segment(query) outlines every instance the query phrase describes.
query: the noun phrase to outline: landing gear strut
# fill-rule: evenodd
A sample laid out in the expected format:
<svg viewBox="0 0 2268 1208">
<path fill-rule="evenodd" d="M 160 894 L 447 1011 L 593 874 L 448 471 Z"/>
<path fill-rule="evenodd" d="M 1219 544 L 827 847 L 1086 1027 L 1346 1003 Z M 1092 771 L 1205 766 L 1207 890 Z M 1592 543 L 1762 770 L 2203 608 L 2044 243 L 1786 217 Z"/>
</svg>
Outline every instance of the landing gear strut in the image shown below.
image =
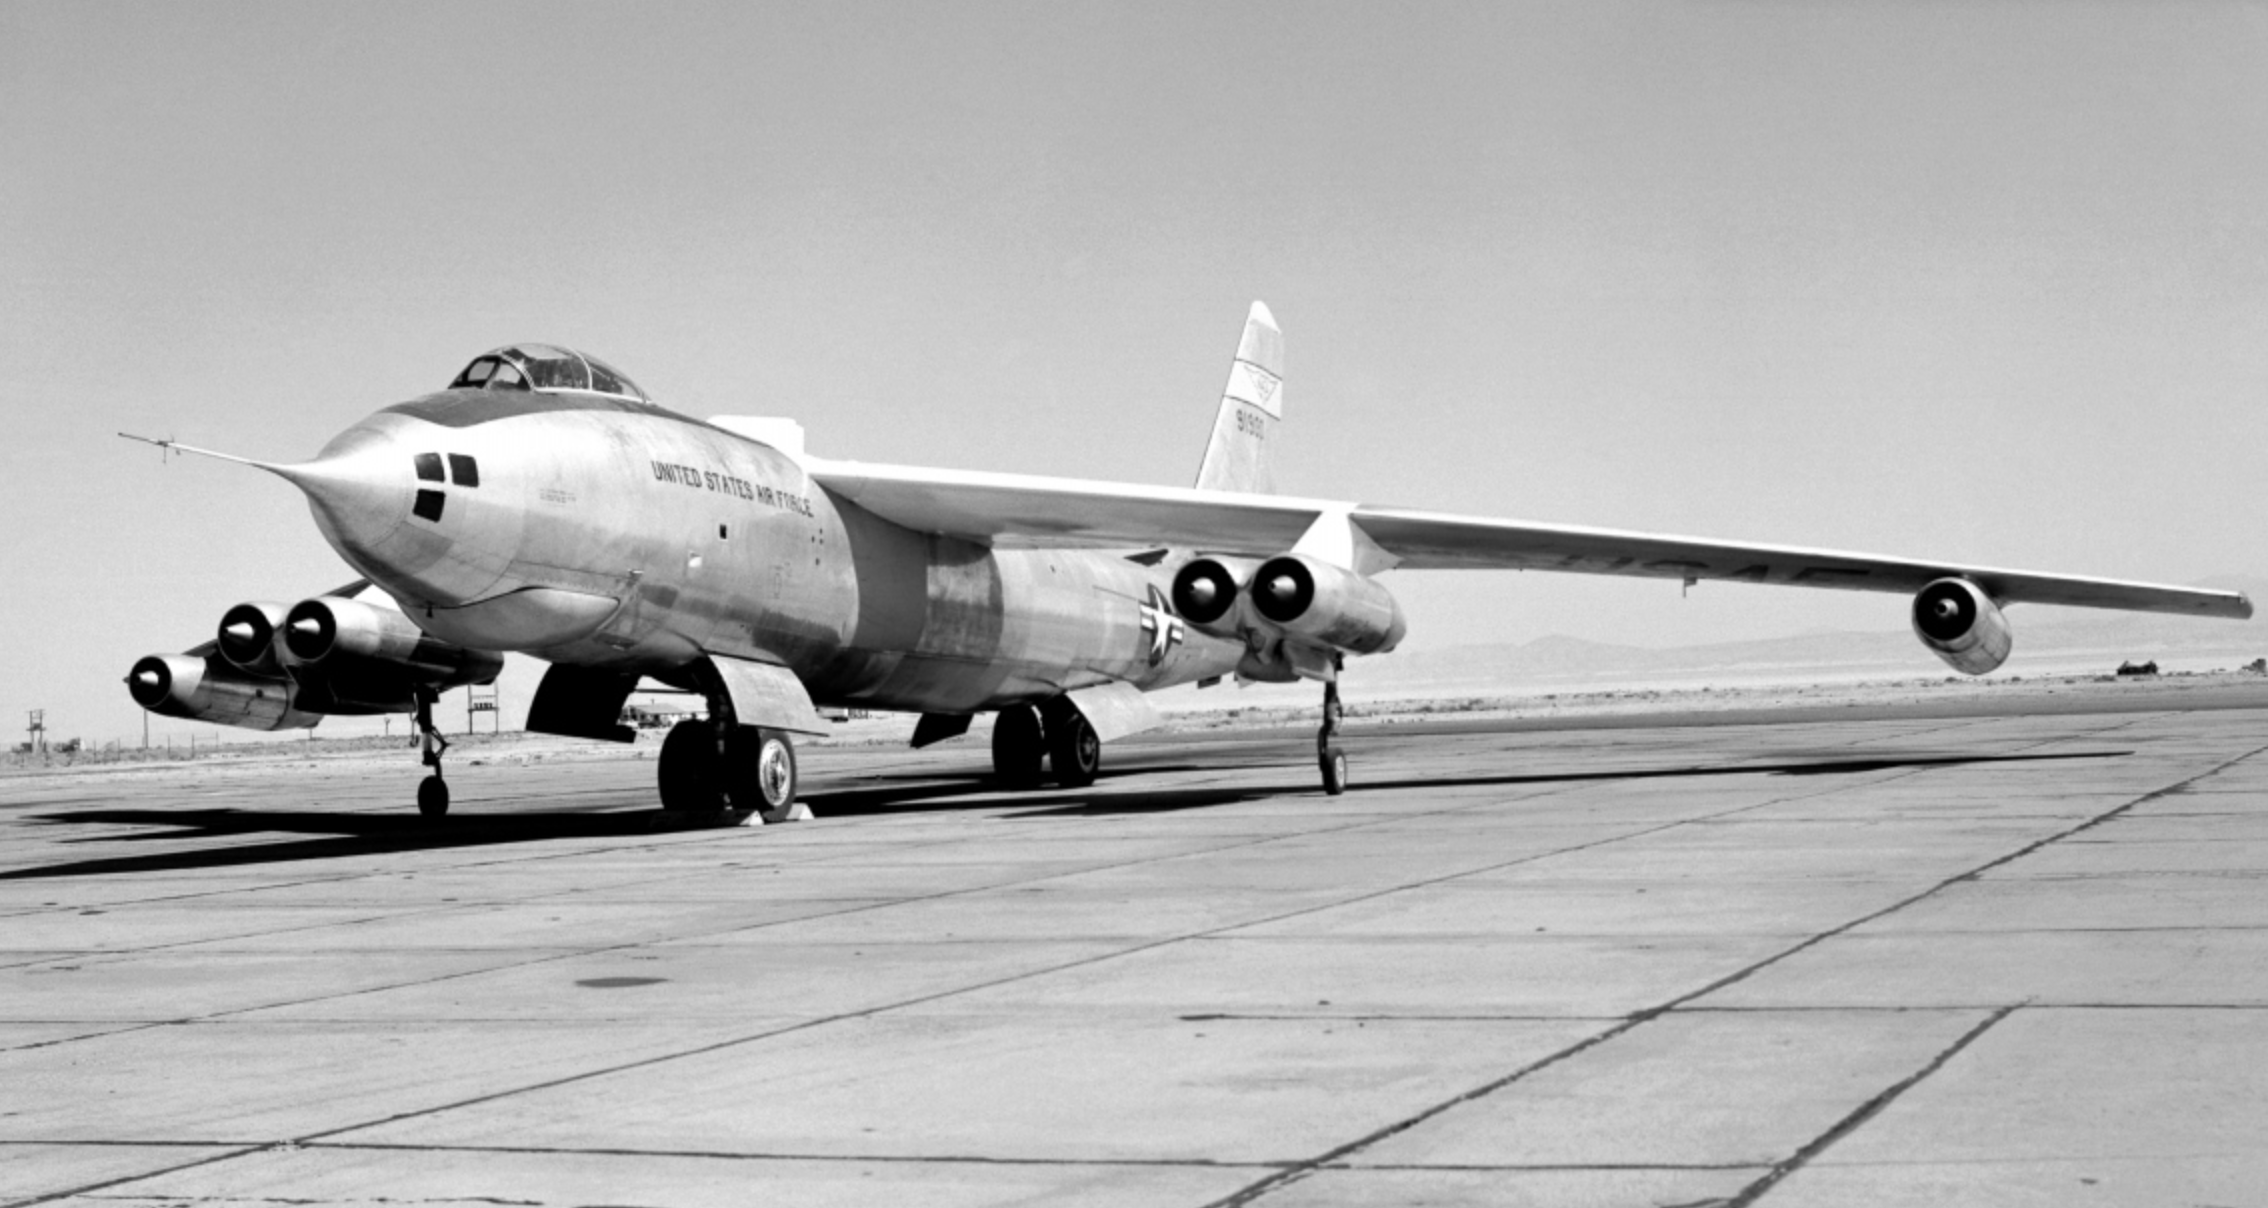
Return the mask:
<svg viewBox="0 0 2268 1208">
<path fill-rule="evenodd" d="M 417 730 L 422 763 L 433 771 L 419 785 L 417 801 L 420 814 L 429 818 L 439 818 L 446 815 L 449 805 L 449 790 L 442 776 L 442 755 L 449 745 L 433 722 L 432 709 L 438 694 L 431 689 L 419 688 L 417 692 L 414 724 Z"/>
<path fill-rule="evenodd" d="M 1343 664 L 1343 655 L 1333 654 L 1333 678 L 1325 682 L 1322 721 L 1317 734 L 1318 760 L 1325 794 L 1333 796 L 1343 795 L 1348 783 L 1348 761 L 1344 752 L 1333 742 L 1342 714 L 1337 675 Z"/>
</svg>

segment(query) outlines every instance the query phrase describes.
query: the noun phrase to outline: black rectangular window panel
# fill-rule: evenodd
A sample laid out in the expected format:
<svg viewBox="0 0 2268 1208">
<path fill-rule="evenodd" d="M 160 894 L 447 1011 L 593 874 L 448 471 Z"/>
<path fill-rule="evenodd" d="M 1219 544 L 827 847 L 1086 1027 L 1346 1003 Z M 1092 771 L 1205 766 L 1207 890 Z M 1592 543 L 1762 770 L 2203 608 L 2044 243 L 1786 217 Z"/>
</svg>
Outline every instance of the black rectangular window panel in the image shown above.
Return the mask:
<svg viewBox="0 0 2268 1208">
<path fill-rule="evenodd" d="M 471 456 L 452 453 L 447 455 L 452 479 L 456 485 L 469 488 L 476 488 L 480 485 L 477 461 Z"/>
<path fill-rule="evenodd" d="M 433 453 L 419 453 L 413 457 L 417 479 L 424 481 L 443 482 L 443 469 L 440 455 Z"/>
<path fill-rule="evenodd" d="M 445 496 L 442 492 L 422 489 L 417 491 L 412 511 L 414 515 L 433 522 L 439 522 L 442 516 Z"/>
</svg>

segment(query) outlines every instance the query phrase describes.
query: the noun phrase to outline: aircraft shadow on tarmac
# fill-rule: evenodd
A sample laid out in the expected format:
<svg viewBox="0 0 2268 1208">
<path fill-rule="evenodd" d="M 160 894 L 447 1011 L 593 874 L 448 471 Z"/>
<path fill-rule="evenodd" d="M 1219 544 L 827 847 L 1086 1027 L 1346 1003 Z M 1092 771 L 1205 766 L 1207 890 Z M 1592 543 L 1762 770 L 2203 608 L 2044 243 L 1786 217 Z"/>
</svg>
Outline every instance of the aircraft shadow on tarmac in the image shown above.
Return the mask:
<svg viewBox="0 0 2268 1208">
<path fill-rule="evenodd" d="M 64 844 L 195 843 L 199 845 L 140 855 L 100 857 L 0 872 L 0 881 L 114 874 L 146 874 L 343 858 L 380 853 L 492 846 L 578 838 L 634 838 L 706 827 L 654 809 L 480 812 L 478 800 L 466 811 L 435 822 L 413 814 L 229 808 L 90 808 L 31 815 L 27 821 L 49 825 L 130 826 L 164 828 L 140 833 L 76 835 L 59 840 Z M 919 777 L 891 776 L 887 785 L 812 790 L 801 798 L 823 819 L 989 807 L 1011 802 L 1084 800 L 1063 792 L 1011 795 L 987 775 L 973 774 Z M 1209 791 L 1174 808 L 1275 795 L 1290 790 L 1262 787 L 1233 792 Z M 305 837 L 240 845 L 212 842 L 238 836 L 280 834 Z M 1179 769 L 1161 766 L 1107 771 L 1104 780 Z"/>
<path fill-rule="evenodd" d="M 207 842 L 194 848 L 88 859 L 0 872 L 0 880 L 172 872 L 342 858 L 379 853 L 541 842 L 568 838 L 632 838 L 688 828 L 656 810 L 520 811 L 485 815 L 476 810 L 435 823 L 414 815 L 254 809 L 83 809 L 36 815 L 29 820 L 52 825 L 150 826 L 165 830 L 129 835 L 92 835 L 64 839 L 65 843 Z M 1317 792 L 1303 765 L 1293 783 L 1125 790 L 1098 797 L 1065 791 L 1008 797 L 987 774 L 886 776 L 865 779 L 855 787 L 813 791 L 804 797 L 821 819 L 1032 804 L 1006 815 L 1018 819 L 1164 813 Z M 1358 791 L 1746 775 L 1818 776 L 1946 766 L 2126 757 L 2131 751 L 2103 750 L 2003 755 L 1881 754 L 1871 758 L 1570 772 L 1356 781 Z M 1105 774 L 1106 781 L 1196 770 L 1223 771 L 1162 764 L 1118 767 Z M 211 844 L 211 839 L 281 833 L 306 837 L 244 845 Z"/>
<path fill-rule="evenodd" d="M 1398 780 L 1368 780 L 1355 776 L 1351 791 L 1466 787 L 1744 775 L 1817 776 L 1962 765 L 2035 762 L 2128 757 L 2132 750 L 2091 751 L 1996 755 L 1882 755 L 1866 759 L 1812 760 L 1798 762 L 1475 776 L 1437 776 Z M 1168 790 L 1018 812 L 1014 817 L 1079 816 L 1166 811 L 1316 791 L 1309 783 L 1289 787 L 1239 790 Z"/>
</svg>

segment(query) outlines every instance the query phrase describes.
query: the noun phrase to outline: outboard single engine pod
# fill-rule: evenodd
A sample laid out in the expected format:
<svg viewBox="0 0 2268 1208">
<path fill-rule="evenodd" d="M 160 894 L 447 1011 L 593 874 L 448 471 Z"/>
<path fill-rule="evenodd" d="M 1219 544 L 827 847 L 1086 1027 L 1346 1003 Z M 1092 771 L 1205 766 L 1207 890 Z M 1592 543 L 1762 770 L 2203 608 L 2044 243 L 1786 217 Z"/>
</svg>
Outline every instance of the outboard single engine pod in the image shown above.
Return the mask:
<svg viewBox="0 0 2268 1208">
<path fill-rule="evenodd" d="M 1255 611 L 1269 623 L 1310 642 L 1359 654 L 1377 653 L 1394 649 L 1407 628 L 1393 595 L 1369 578 L 1302 554 L 1286 554 L 1263 563 L 1254 574 L 1248 593 Z"/>
<path fill-rule="evenodd" d="M 1241 585 L 1225 565 L 1215 559 L 1197 559 L 1178 570 L 1172 584 L 1171 601 L 1177 614 L 1187 621 L 1202 628 L 1213 624 L 1228 616 L 1236 604 Z"/>
<path fill-rule="evenodd" d="M 126 678 L 132 698 L 142 707 L 161 715 L 262 730 L 301 728 L 313 725 L 319 719 L 295 708 L 294 689 L 288 680 L 246 674 L 216 655 L 151 655 L 136 662 Z"/>
<path fill-rule="evenodd" d="M 2001 666 L 2012 650 L 2012 632 L 1999 608 L 1988 594 L 1967 579 L 1947 578 L 1928 583 L 1916 597 L 1911 618 L 1918 638 L 1947 664 L 1969 675 L 1983 675 Z"/>
</svg>

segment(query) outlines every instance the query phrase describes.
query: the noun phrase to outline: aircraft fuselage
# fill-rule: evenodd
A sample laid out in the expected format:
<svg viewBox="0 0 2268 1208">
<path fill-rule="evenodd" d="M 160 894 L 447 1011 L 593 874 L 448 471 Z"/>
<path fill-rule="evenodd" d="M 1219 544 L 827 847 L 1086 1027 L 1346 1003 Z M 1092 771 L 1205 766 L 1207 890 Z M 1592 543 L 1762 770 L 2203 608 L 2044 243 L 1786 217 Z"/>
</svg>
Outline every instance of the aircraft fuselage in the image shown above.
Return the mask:
<svg viewBox="0 0 2268 1208">
<path fill-rule="evenodd" d="M 355 492 L 308 492 L 319 527 L 336 549 L 437 637 L 483 649 L 524 651 L 558 663 L 671 677 L 705 654 L 773 663 L 793 669 L 816 703 L 951 713 L 982 711 L 1118 680 L 1146 690 L 1227 673 L 1245 648 L 1184 626 L 1164 603 L 1174 560 L 1149 566 L 1104 551 L 994 548 L 896 526 L 827 491 L 789 454 L 738 434 L 645 405 L 455 389 L 389 408 L 343 432 L 323 453 L 361 466 Z"/>
</svg>

